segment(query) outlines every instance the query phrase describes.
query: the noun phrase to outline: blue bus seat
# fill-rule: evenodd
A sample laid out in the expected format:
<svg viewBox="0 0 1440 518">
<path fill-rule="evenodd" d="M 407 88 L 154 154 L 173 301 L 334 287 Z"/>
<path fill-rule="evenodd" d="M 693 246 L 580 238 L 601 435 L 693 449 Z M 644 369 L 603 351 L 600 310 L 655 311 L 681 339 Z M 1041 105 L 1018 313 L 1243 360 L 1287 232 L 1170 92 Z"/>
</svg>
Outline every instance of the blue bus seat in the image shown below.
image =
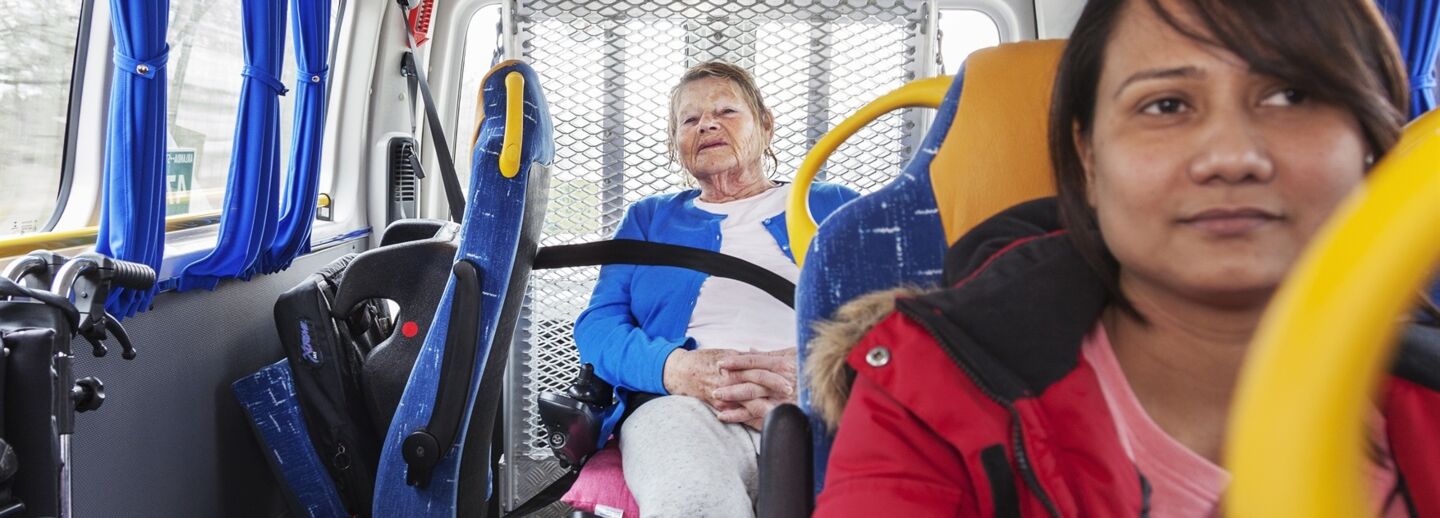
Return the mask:
<svg viewBox="0 0 1440 518">
<path fill-rule="evenodd" d="M 491 441 L 500 400 L 505 361 L 544 213 L 549 173 L 537 164 L 550 164 L 553 155 L 552 123 L 537 73 L 521 61 L 506 61 L 494 66 L 482 81 L 481 105 L 484 112 L 476 142 L 465 217 L 461 226 L 459 251 L 448 284 L 386 434 L 375 485 L 373 516 L 452 516 L 479 512 L 491 496 Z"/>
<path fill-rule="evenodd" d="M 295 391 L 291 369 L 287 359 L 282 359 L 233 383 L 232 388 L 261 444 L 264 457 L 279 478 L 279 484 L 289 508 L 309 518 L 344 518 L 349 516 L 339 491 L 327 470 L 324 462 L 309 440 L 310 434 Z"/>
<path fill-rule="evenodd" d="M 1014 204 L 1054 194 L 1046 135 L 1050 93 L 1063 39 L 1007 44 L 971 54 L 961 74 L 956 76 L 918 152 L 896 179 L 882 189 L 847 204 L 819 226 L 800 276 L 796 293 L 800 366 L 805 366 L 806 346 L 816 335 L 812 324 L 831 317 L 844 304 L 864 294 L 899 286 L 936 287 L 942 283 L 943 257 L 948 246 L 976 224 Z M 801 375 L 799 403 L 810 418 L 814 494 L 822 488 L 832 436 L 810 406 L 810 391 Z M 762 486 L 778 481 L 772 474 L 768 483 L 762 477 Z"/>
</svg>

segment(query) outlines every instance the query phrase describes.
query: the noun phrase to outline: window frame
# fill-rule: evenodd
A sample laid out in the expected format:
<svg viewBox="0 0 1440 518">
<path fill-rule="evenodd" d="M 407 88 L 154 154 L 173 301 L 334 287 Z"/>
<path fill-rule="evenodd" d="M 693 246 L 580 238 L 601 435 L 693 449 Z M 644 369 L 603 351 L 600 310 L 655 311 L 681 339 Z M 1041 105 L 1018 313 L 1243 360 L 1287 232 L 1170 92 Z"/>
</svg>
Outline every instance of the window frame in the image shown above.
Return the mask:
<svg viewBox="0 0 1440 518">
<path fill-rule="evenodd" d="M 945 16 L 958 15 L 965 13 L 977 13 L 991 23 L 996 32 L 996 45 L 1005 43 L 1000 27 L 1001 23 L 997 22 L 990 14 L 968 7 L 962 8 L 940 8 L 937 20 L 936 34 L 933 42 L 935 46 L 934 57 L 935 74 L 940 75 L 944 74 L 953 75 L 959 72 L 959 68 L 963 65 L 964 58 L 969 56 L 945 56 L 945 39 L 944 28 L 939 26 Z M 987 47 L 981 47 L 974 50 L 978 51 Z M 958 34 L 951 37 L 959 38 Z"/>
<path fill-rule="evenodd" d="M 987 15 L 994 21 L 999 31 L 1001 44 L 1037 39 L 1037 21 L 1034 2 L 1030 0 L 935 0 L 936 12 L 937 16 L 933 25 L 938 31 L 938 10 L 975 10 Z M 931 55 L 932 60 L 939 51 L 937 47 Z"/>
<path fill-rule="evenodd" d="M 923 59 L 916 77 L 933 77 L 943 74 L 938 62 L 941 50 L 939 38 L 939 18 L 941 10 L 967 10 L 976 11 L 989 16 L 996 26 L 1000 36 L 999 43 L 1003 44 L 1036 39 L 1036 24 L 1034 0 L 932 0 L 926 26 L 928 37 L 921 43 Z M 928 134 L 936 114 L 934 110 L 911 110 L 921 137 Z"/>
<path fill-rule="evenodd" d="M 76 166 L 76 153 L 86 73 L 86 67 L 88 62 L 90 42 L 92 35 L 91 30 L 96 0 L 81 0 L 81 7 L 72 62 L 70 84 L 68 95 L 66 121 L 62 146 L 61 171 L 55 207 L 38 234 L 53 232 L 61 220 L 72 193 Z"/>
</svg>

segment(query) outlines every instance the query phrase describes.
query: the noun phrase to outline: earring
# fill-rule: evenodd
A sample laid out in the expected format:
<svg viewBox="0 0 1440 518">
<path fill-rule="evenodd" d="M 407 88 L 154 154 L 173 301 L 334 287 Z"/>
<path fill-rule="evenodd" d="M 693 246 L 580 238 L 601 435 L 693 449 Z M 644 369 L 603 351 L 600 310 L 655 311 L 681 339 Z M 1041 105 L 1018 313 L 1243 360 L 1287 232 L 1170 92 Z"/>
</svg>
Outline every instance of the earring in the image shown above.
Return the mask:
<svg viewBox="0 0 1440 518">
<path fill-rule="evenodd" d="M 1375 161 L 1375 157 L 1373 153 L 1371 154 L 1367 154 L 1365 158 L 1365 165 L 1368 167 L 1374 165 Z"/>
</svg>

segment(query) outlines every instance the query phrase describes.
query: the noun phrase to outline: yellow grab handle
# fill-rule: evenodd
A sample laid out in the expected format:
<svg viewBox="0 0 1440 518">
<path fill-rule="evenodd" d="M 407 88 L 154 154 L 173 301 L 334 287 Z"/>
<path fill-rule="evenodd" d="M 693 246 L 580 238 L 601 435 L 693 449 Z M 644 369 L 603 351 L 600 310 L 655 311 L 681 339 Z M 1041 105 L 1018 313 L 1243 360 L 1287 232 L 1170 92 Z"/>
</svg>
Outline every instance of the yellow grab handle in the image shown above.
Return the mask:
<svg viewBox="0 0 1440 518">
<path fill-rule="evenodd" d="M 1433 110 L 1409 124 L 1406 128 L 1399 141 L 1389 154 L 1405 153 L 1416 146 L 1431 140 L 1440 132 L 1440 117 L 1436 116 Z"/>
<path fill-rule="evenodd" d="M 499 165 L 502 176 L 506 178 L 513 178 L 518 174 L 520 167 L 524 120 L 523 116 L 524 88 L 525 81 L 523 75 L 518 72 L 511 72 L 505 77 L 506 93 L 506 118 Z"/>
<path fill-rule="evenodd" d="M 817 224 L 809 211 L 808 198 L 810 187 L 815 177 L 832 152 L 851 136 L 872 121 L 893 110 L 912 107 L 939 108 L 954 76 L 938 76 L 913 81 L 867 104 L 824 135 L 808 153 L 797 172 L 787 203 L 786 221 L 792 252 L 798 266 L 802 266 L 809 246 L 816 232 Z"/>
<path fill-rule="evenodd" d="M 1434 227 L 1440 219 L 1440 112 L 1432 112 L 1410 126 L 1401 142 L 1373 171 L 1366 185 L 1357 189 L 1323 227 L 1273 299 L 1258 330 L 1241 375 L 1228 433 L 1226 464 L 1234 478 L 1226 498 L 1226 515 L 1238 517 L 1304 516 L 1309 517 L 1348 517 L 1374 514 L 1367 494 L 1373 489 L 1364 469 L 1365 422 L 1383 374 L 1393 357 L 1401 317 L 1414 305 L 1416 289 L 1428 279 L 1440 255 L 1440 234 Z"/>
</svg>

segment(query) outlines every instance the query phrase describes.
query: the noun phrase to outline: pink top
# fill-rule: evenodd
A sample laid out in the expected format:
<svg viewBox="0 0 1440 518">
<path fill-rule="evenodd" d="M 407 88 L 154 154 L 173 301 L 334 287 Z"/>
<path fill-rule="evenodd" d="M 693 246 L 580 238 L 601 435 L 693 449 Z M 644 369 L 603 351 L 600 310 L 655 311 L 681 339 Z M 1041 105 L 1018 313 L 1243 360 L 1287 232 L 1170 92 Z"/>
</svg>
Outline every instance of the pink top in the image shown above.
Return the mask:
<svg viewBox="0 0 1440 518">
<path fill-rule="evenodd" d="M 1151 515 L 1157 518 L 1218 516 L 1221 496 L 1230 479 L 1228 472 L 1188 448 L 1171 437 L 1152 421 L 1132 391 L 1115 355 L 1103 325 L 1098 323 L 1082 343 L 1082 354 L 1095 372 L 1119 434 L 1122 446 L 1152 487 L 1150 505 Z M 1370 463 L 1378 516 L 1407 517 L 1406 506 L 1400 498 L 1389 498 L 1394 493 L 1397 477 L 1384 432 L 1384 420 L 1379 412 L 1373 412 L 1371 421 L 1372 439 L 1379 448 L 1381 463 Z"/>
</svg>

